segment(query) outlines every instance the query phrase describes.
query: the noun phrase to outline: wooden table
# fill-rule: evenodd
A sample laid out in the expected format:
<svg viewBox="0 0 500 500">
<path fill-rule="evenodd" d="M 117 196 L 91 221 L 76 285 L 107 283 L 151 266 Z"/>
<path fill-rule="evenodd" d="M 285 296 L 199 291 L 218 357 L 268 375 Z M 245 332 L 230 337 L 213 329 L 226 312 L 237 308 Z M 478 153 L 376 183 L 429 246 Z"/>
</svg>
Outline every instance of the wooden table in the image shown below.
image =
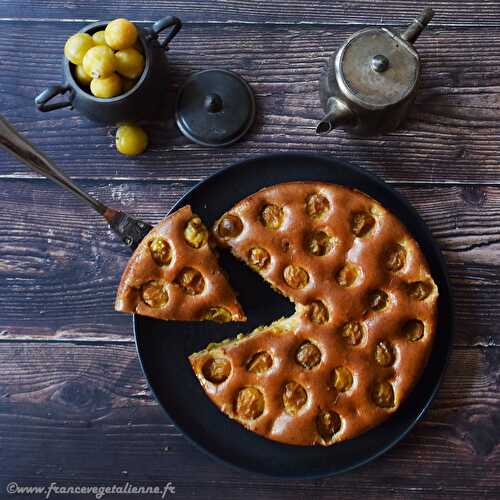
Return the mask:
<svg viewBox="0 0 500 500">
<path fill-rule="evenodd" d="M 0 0 L 0 112 L 82 186 L 103 201 L 153 223 L 159 220 L 179 197 L 200 180 L 237 160 L 280 151 L 324 152 L 359 165 L 383 177 L 409 198 L 429 225 L 447 257 L 457 305 L 457 331 L 450 365 L 440 392 L 425 418 L 404 441 L 374 463 L 340 477 L 311 481 L 279 481 L 229 469 L 200 453 L 171 425 L 152 396 L 140 368 L 133 341 L 130 317 L 113 312 L 114 291 L 128 254 L 99 217 L 61 189 L 32 173 L 12 157 L 0 151 L 0 498 L 4 498 L 7 482 L 23 484 L 158 485 L 173 482 L 177 498 L 458 498 L 498 498 L 500 483 L 500 45 L 500 1 L 435 1 L 436 18 L 416 43 L 423 62 L 422 87 L 405 130 L 373 139 L 356 139 L 341 130 L 320 138 L 313 131 L 321 112 L 318 102 L 318 77 L 329 55 L 352 33 L 366 25 L 404 26 L 428 3 L 419 1 L 222 0 L 32 1 Z M 237 71 L 251 83 L 258 101 L 258 119 L 250 134 L 239 145 L 214 151 L 189 143 L 170 120 L 150 127 L 151 147 L 137 159 L 126 159 L 115 152 L 112 128 L 94 125 L 68 109 L 45 114 L 36 112 L 32 98 L 48 84 L 60 81 L 62 49 L 66 38 L 91 20 L 124 17 L 147 23 L 172 13 L 184 20 L 184 28 L 171 46 L 171 95 L 193 71 L 219 67 Z"/>
</svg>

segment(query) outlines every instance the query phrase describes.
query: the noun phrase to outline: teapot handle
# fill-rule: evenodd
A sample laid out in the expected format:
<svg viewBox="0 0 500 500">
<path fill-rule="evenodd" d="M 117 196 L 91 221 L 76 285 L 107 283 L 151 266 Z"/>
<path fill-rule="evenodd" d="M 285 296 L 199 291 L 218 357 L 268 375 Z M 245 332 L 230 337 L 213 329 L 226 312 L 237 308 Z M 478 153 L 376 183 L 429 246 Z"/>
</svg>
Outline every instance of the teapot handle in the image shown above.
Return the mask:
<svg viewBox="0 0 500 500">
<path fill-rule="evenodd" d="M 148 40 L 158 39 L 159 34 L 164 30 L 172 26 L 172 28 L 166 37 L 160 45 L 163 50 L 168 50 L 168 45 L 173 38 L 175 37 L 182 27 L 182 23 L 180 19 L 174 16 L 168 16 L 157 21 L 151 26 L 149 37 L 148 35 Z"/>
</svg>

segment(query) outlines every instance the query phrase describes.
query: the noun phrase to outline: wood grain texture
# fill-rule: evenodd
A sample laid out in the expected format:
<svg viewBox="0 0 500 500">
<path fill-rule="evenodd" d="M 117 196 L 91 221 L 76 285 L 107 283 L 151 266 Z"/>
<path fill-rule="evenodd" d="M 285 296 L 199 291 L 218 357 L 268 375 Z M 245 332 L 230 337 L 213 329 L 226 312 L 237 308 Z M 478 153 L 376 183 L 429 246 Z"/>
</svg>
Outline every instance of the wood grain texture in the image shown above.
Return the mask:
<svg viewBox="0 0 500 500">
<path fill-rule="evenodd" d="M 24 22 L 3 22 L 0 31 L 0 59 L 2 63 L 2 76 L 0 80 L 0 107 L 7 118 L 72 176 L 83 178 L 194 180 L 200 179 L 238 160 L 262 154 L 286 151 L 303 151 L 327 153 L 370 169 L 390 181 L 418 183 L 464 183 L 499 184 L 498 161 L 500 154 L 500 73 L 500 28 L 435 28 L 422 35 L 417 44 L 423 60 L 422 87 L 405 129 L 379 138 L 357 139 L 342 130 L 320 138 L 314 134 L 315 125 L 322 114 L 318 98 L 318 80 L 329 56 L 354 31 L 353 27 L 338 26 L 190 25 L 173 41 L 169 55 L 172 70 L 169 91 L 173 102 L 177 88 L 193 71 L 217 67 L 235 70 L 250 82 L 257 96 L 258 116 L 255 125 L 245 140 L 228 149 L 211 150 L 192 144 L 178 132 L 171 118 L 165 125 L 153 124 L 149 127 L 151 146 L 147 153 L 135 159 L 125 159 L 116 153 L 113 143 L 113 128 L 95 125 L 83 119 L 75 111 L 60 110 L 45 114 L 35 111 L 33 99 L 47 85 L 60 80 L 60 62 L 65 38 L 81 27 L 82 23 Z M 23 177 L 32 175 L 15 160 L 1 153 L 0 158 L 0 176 Z M 34 45 L 33 40 L 44 40 Z"/>
<path fill-rule="evenodd" d="M 4 339 L 41 339 L 54 340 L 91 339 L 125 341 L 132 337 L 129 317 L 113 311 L 114 294 L 129 252 L 111 232 L 102 218 L 56 186 L 41 180 L 2 180 L 0 186 L 5 194 L 0 203 L 0 328 Z M 500 187 L 468 186 L 428 186 L 400 185 L 399 189 L 423 216 L 447 257 L 457 304 L 457 345 L 500 345 L 498 297 L 500 293 Z M 151 223 L 159 221 L 177 199 L 194 184 L 183 182 L 110 182 L 104 183 L 87 181 L 79 183 L 100 200 Z"/>
<path fill-rule="evenodd" d="M 133 343 L 130 318 L 112 311 L 115 288 L 129 254 L 98 216 L 52 184 L 37 178 L 14 159 L 0 152 L 0 499 L 9 481 L 27 484 L 114 484 L 163 485 L 172 480 L 177 490 L 174 498 L 309 499 L 345 498 L 366 499 L 498 498 L 500 479 L 500 329 L 500 25 L 500 1 L 432 1 L 437 16 L 416 44 L 423 63 L 422 87 L 405 129 L 379 138 L 357 139 L 340 130 L 327 137 L 315 137 L 314 128 L 321 115 L 318 99 L 318 80 L 329 56 L 354 32 L 366 25 L 405 26 L 429 3 L 425 0 L 249 0 L 84 0 L 0 0 L 0 112 L 72 177 L 79 178 L 83 187 L 106 203 L 156 223 L 193 183 L 236 161 L 267 153 L 300 151 L 327 153 L 375 171 L 407 196 L 428 223 L 448 259 L 457 308 L 457 336 L 442 388 L 424 420 L 395 448 L 374 463 L 339 477 L 313 481 L 278 481 L 233 470 L 216 463 L 194 448 L 170 422 L 153 398 L 141 371 Z M 33 98 L 48 85 L 60 81 L 63 41 L 88 21 L 122 16 L 148 23 L 165 15 L 178 15 L 186 24 L 170 49 L 171 79 L 165 83 L 172 101 L 181 83 L 196 70 L 219 67 L 235 70 L 249 81 L 257 95 L 258 120 L 244 141 L 228 149 L 210 150 L 189 143 L 177 130 L 171 119 L 148 126 L 152 147 L 135 160 L 119 156 L 114 149 L 113 128 L 94 125 L 67 109 L 43 115 L 34 109 Z"/>
<path fill-rule="evenodd" d="M 373 463 L 353 472 L 334 478 L 312 481 L 281 481 L 232 470 L 216 463 L 189 444 L 171 424 L 153 399 L 142 374 L 133 346 L 107 345 L 55 345 L 0 342 L 0 364 L 2 371 L 0 386 L 0 489 L 10 481 L 38 484 L 54 481 L 61 485 L 72 483 L 112 484 L 117 483 L 163 484 L 171 480 L 176 486 L 176 498 L 230 498 L 261 499 L 332 498 L 332 491 L 336 498 L 455 498 L 462 495 L 468 498 L 493 498 L 496 493 L 500 462 L 499 434 L 500 416 L 500 350 L 478 348 L 456 349 L 437 399 L 424 419 L 401 444 Z"/>
<path fill-rule="evenodd" d="M 500 6 L 496 0 L 478 1 L 468 0 L 463 2 L 447 0 L 435 0 L 430 3 L 426 0 L 409 1 L 401 0 L 312 0 L 307 2 L 300 0 L 214 0 L 202 2 L 194 0 L 157 0 L 148 3 L 142 0 L 82 1 L 50 0 L 10 1 L 2 0 L 1 18 L 84 19 L 112 19 L 118 17 L 126 17 L 136 20 L 155 20 L 166 15 L 176 15 L 182 18 L 184 22 L 208 22 L 289 23 L 293 24 L 308 23 L 337 25 L 342 24 L 406 24 L 424 8 L 431 4 L 436 13 L 433 25 L 500 25 Z"/>
</svg>

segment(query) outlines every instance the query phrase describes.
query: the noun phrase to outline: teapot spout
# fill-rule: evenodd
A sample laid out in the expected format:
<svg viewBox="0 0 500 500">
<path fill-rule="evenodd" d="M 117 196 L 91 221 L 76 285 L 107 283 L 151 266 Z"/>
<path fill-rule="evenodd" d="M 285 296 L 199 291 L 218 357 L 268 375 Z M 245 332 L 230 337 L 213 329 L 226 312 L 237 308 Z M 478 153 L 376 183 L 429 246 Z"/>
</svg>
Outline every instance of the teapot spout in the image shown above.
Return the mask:
<svg viewBox="0 0 500 500">
<path fill-rule="evenodd" d="M 319 123 L 317 126 L 316 130 L 316 134 L 321 135 L 327 134 L 328 133 L 332 131 L 335 126 L 335 111 L 330 111 L 332 112 L 327 113 Z"/>
<path fill-rule="evenodd" d="M 344 102 L 337 98 L 329 98 L 327 105 L 328 110 L 326 114 L 317 126 L 316 131 L 317 134 L 322 135 L 329 133 L 335 128 L 345 126 L 350 126 L 354 125 L 356 121 L 354 113 L 351 110 Z"/>
</svg>

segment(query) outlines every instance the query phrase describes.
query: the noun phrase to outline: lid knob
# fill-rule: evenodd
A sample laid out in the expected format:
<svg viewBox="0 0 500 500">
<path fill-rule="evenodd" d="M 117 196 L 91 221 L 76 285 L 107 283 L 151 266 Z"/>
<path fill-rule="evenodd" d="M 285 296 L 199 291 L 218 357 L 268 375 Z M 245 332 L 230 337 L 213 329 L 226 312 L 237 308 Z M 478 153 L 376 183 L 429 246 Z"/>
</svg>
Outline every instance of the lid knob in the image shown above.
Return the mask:
<svg viewBox="0 0 500 500">
<path fill-rule="evenodd" d="M 389 66 L 389 60 L 383 55 L 376 55 L 372 57 L 371 65 L 372 69 L 377 72 L 380 73 L 386 71 Z"/>
<path fill-rule="evenodd" d="M 212 94 L 207 95 L 205 99 L 205 106 L 206 110 L 210 113 L 216 113 L 222 110 L 223 106 L 223 102 L 221 97 L 217 94 L 216 93 L 212 93 Z"/>
</svg>

